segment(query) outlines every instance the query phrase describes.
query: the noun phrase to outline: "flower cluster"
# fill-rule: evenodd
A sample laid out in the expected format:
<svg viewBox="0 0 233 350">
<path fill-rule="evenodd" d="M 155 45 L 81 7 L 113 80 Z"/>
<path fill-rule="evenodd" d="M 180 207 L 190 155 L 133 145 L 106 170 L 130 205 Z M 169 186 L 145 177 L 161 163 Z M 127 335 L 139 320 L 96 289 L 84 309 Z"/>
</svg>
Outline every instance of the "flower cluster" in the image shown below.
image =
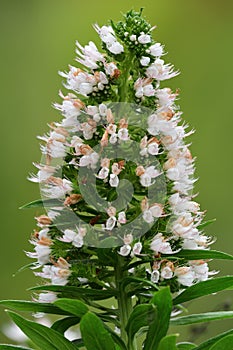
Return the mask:
<svg viewBox="0 0 233 350">
<path fill-rule="evenodd" d="M 51 123 L 49 134 L 41 137 L 43 159 L 41 164 L 35 164 L 38 170 L 37 175 L 31 175 L 30 180 L 40 183 L 41 191 L 46 207 L 50 207 L 46 214 L 36 218 L 39 229 L 34 232 L 31 242 L 35 247 L 33 253 L 27 253 L 31 257 L 37 259 L 37 268 L 42 269 L 36 275 L 49 280 L 54 285 L 69 285 L 89 287 L 93 282 L 100 288 L 105 288 L 110 284 L 108 266 L 97 260 L 93 264 L 92 257 L 97 256 L 99 247 L 108 247 L 113 256 L 121 256 L 126 261 L 141 262 L 129 271 L 136 276 L 146 278 L 159 285 L 169 284 L 174 291 L 207 279 L 210 273 L 206 260 L 185 260 L 175 259 L 176 254 L 184 249 L 192 250 L 207 249 L 211 241 L 202 231 L 201 225 L 204 215 L 192 193 L 195 181 L 194 172 L 194 160 L 184 139 L 194 131 L 186 132 L 187 126 L 181 120 L 181 115 L 175 103 L 178 93 L 161 87 L 159 83 L 177 75 L 172 66 L 160 58 L 163 54 L 163 46 L 152 38 L 152 29 L 139 13 L 131 11 L 125 16 L 124 22 L 101 27 L 95 25 L 106 53 L 100 53 L 93 41 L 84 46 L 77 42 L 77 60 L 82 68 L 69 66 L 69 71 L 61 74 L 66 80 L 63 86 L 70 91 L 66 96 L 60 91 L 61 103 L 55 103 L 54 107 L 61 112 L 63 118 L 60 123 Z M 122 108 L 114 108 L 113 102 L 120 104 L 125 102 L 136 103 L 133 117 Z M 148 194 L 162 181 L 166 193 L 154 200 Z M 126 179 L 134 187 L 134 194 L 127 197 Z M 144 107 L 147 115 L 145 126 L 140 119 L 144 114 Z M 42 300 L 54 300 L 54 294 L 45 297 L 44 292 Z M 90 193 L 88 202 L 81 188 Z M 137 155 L 131 162 L 130 153 Z M 104 245 L 104 241 L 111 242 L 112 246 Z M 127 204 L 123 201 L 125 195 L 129 200 Z M 117 197 L 120 189 L 124 195 Z M 140 223 L 134 224 L 138 215 Z M 145 262 L 150 263 L 150 270 Z M 145 234 L 141 234 L 142 228 Z"/>
</svg>

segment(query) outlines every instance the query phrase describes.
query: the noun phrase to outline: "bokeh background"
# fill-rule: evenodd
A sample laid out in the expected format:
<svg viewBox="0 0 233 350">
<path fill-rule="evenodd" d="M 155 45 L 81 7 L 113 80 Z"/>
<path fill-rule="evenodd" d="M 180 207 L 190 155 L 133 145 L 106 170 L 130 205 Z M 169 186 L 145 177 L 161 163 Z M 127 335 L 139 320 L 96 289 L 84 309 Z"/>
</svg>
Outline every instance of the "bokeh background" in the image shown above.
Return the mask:
<svg viewBox="0 0 233 350">
<path fill-rule="evenodd" d="M 35 224 L 33 218 L 36 213 L 34 209 L 21 211 L 17 209 L 23 204 L 39 197 L 39 188 L 26 180 L 28 173 L 34 170 L 31 162 L 40 160 L 39 141 L 35 138 L 48 130 L 46 124 L 61 117 L 51 108 L 51 102 L 58 101 L 57 93 L 61 86 L 62 79 L 58 76 L 57 71 L 66 69 L 68 63 L 74 63 L 74 50 L 76 38 L 83 44 L 90 40 L 98 40 L 97 35 L 92 27 L 93 23 L 105 24 L 108 19 L 120 20 L 121 13 L 133 8 L 145 7 L 144 13 L 150 22 L 158 26 L 154 34 L 156 39 L 166 45 L 167 55 L 165 59 L 172 62 L 183 74 L 167 83 L 174 89 L 179 87 L 181 91 L 180 104 L 185 120 L 198 131 L 192 138 L 192 151 L 197 157 L 197 176 L 200 177 L 196 187 L 203 209 L 208 209 L 207 218 L 217 218 L 216 223 L 209 227 L 206 232 L 218 238 L 213 248 L 232 253 L 233 185 L 232 187 L 233 161 L 232 157 L 233 123 L 232 101 L 233 97 L 233 4 L 232 0 L 197 0 L 193 1 L 181 0 L 119 0 L 115 1 L 99 0 L 83 1 L 75 0 L 0 0 L 0 65 L 1 77 L 0 81 L 1 149 L 1 208 L 0 275 L 0 299 L 31 299 L 31 294 L 25 290 L 38 282 L 30 270 L 15 274 L 20 267 L 30 262 L 23 251 L 32 249 L 28 241 Z M 208 311 L 229 306 L 232 302 L 232 292 L 223 292 L 216 296 L 200 299 L 188 305 L 191 311 Z M 199 328 L 191 332 L 188 326 L 179 339 L 196 336 L 197 342 L 231 327 L 230 321 L 213 323 L 202 335 Z M 221 271 L 220 275 L 229 274 L 233 271 L 231 262 L 212 263 L 213 268 Z M 2 309 L 0 315 L 0 327 L 8 320 Z M 0 342 L 7 340 L 0 335 Z"/>
</svg>

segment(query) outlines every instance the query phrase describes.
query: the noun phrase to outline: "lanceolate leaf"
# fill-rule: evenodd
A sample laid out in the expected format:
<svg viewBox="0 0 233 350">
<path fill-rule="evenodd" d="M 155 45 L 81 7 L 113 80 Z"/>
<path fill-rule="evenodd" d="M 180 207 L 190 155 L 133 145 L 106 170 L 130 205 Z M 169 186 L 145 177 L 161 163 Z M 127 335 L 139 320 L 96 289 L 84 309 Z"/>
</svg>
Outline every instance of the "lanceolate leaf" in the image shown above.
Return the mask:
<svg viewBox="0 0 233 350">
<path fill-rule="evenodd" d="M 27 320 L 16 314 L 10 311 L 9 314 L 18 327 L 31 339 L 33 343 L 39 347 L 39 349 L 44 350 L 76 350 L 76 347 L 69 341 L 65 338 L 58 332 L 54 330 L 37 323 Z"/>
<path fill-rule="evenodd" d="M 198 226 L 198 229 L 201 230 L 205 227 L 215 222 L 216 220 L 217 219 L 213 219 L 206 221 L 202 223 Z"/>
<path fill-rule="evenodd" d="M 198 350 L 210 350 L 212 346 L 218 342 L 219 340 L 224 338 L 230 335 L 233 335 L 233 329 L 232 329 L 228 331 L 220 334 L 215 337 L 212 338 L 204 342 L 195 348 L 193 349 Z"/>
<path fill-rule="evenodd" d="M 141 327 L 149 326 L 152 322 L 156 318 L 157 310 L 154 305 L 150 304 L 142 304 L 137 306 L 136 306 L 130 316 L 127 324 L 126 329 L 128 335 L 129 343 L 133 342 L 134 337 Z"/>
<path fill-rule="evenodd" d="M 20 207 L 19 209 L 24 209 L 35 208 L 42 207 L 40 208 L 47 207 L 52 207 L 61 206 L 62 202 L 57 199 L 47 199 L 43 200 L 41 199 L 37 199 L 39 200 L 35 200 Z"/>
<path fill-rule="evenodd" d="M 170 325 L 175 326 L 182 325 L 186 325 L 198 323 L 207 322 L 215 320 L 220 320 L 228 318 L 233 318 L 233 311 L 222 311 L 220 312 L 212 312 L 200 314 L 196 314 L 187 316 L 179 317 L 171 319 L 170 324 Z"/>
<path fill-rule="evenodd" d="M 90 312 L 87 312 L 83 317 L 80 323 L 80 328 L 82 336 L 85 346 L 88 350 L 115 350 L 115 345 L 113 340 L 109 332 L 107 331 L 102 322 L 96 315 Z"/>
<path fill-rule="evenodd" d="M 4 344 L 0 344 L 0 350 L 33 350 L 28 348 L 27 348 L 19 346 L 13 345 Z"/>
<path fill-rule="evenodd" d="M 27 301 L 13 300 L 2 300 L 1 302 L 0 300 L 0 305 L 1 305 L 7 308 L 13 309 L 18 311 L 41 312 L 53 314 L 64 315 L 69 315 L 70 313 L 60 309 L 58 307 L 48 303 L 31 302 Z"/>
<path fill-rule="evenodd" d="M 177 350 L 176 344 L 176 340 L 178 335 L 176 334 L 172 335 L 169 335 L 161 339 L 160 343 L 159 344 L 158 350 Z"/>
<path fill-rule="evenodd" d="M 209 259 L 218 259 L 233 260 L 233 256 L 229 254 L 218 251 L 212 250 L 183 250 L 176 254 L 175 253 L 175 257 L 183 258 L 189 260 Z"/>
<path fill-rule="evenodd" d="M 177 349 L 180 350 L 191 350 L 196 348 L 196 345 L 192 343 L 187 342 L 183 342 L 178 344 L 177 345 Z"/>
<path fill-rule="evenodd" d="M 55 301 L 54 304 L 60 308 L 61 309 L 69 313 L 81 318 L 83 316 L 88 312 L 88 307 L 82 302 L 78 300 L 76 300 L 63 298 Z"/>
<path fill-rule="evenodd" d="M 60 319 L 55 322 L 52 326 L 51 328 L 57 331 L 62 334 L 64 334 L 65 331 L 71 327 L 79 323 L 80 322 L 80 318 L 78 317 L 69 317 L 61 319 Z"/>
<path fill-rule="evenodd" d="M 227 276 L 225 277 L 221 277 L 201 282 L 198 283 L 188 288 L 179 295 L 172 301 L 174 305 L 182 303 L 191 300 L 220 291 L 230 287 L 233 286 L 233 277 L 231 276 Z"/>
<path fill-rule="evenodd" d="M 104 325 L 105 327 L 111 335 L 112 337 L 112 338 L 116 344 L 119 344 L 117 345 L 116 346 L 117 350 L 119 349 L 122 350 L 127 350 L 127 348 L 123 340 L 110 328 L 105 324 Z"/>
<path fill-rule="evenodd" d="M 169 287 L 166 287 L 155 293 L 151 301 L 151 303 L 157 306 L 157 316 L 151 324 L 148 331 L 147 336 L 145 341 L 144 350 L 153 350 L 157 349 L 159 343 L 162 338 L 165 337 L 169 326 L 170 316 L 172 308 L 172 302 L 171 295 Z"/>
<path fill-rule="evenodd" d="M 148 280 L 142 278 L 132 277 L 131 276 L 123 279 L 121 284 L 122 286 L 122 288 L 126 288 L 131 284 L 137 284 L 138 287 L 141 283 L 142 287 L 144 285 L 152 287 L 154 290 L 158 290 L 158 287 L 152 282 Z"/>
<path fill-rule="evenodd" d="M 70 286 L 64 286 L 50 285 L 46 286 L 37 286 L 29 289 L 31 290 L 35 290 L 37 291 L 42 290 L 51 291 L 55 292 L 60 293 L 60 296 L 66 298 L 83 299 L 88 298 L 92 300 L 102 300 L 110 298 L 117 295 L 117 291 L 111 290 L 106 290 L 92 289 L 82 288 Z"/>
<path fill-rule="evenodd" d="M 232 350 L 233 348 L 233 335 L 229 335 L 231 336 L 228 336 L 220 340 L 209 349 L 211 350 Z"/>
</svg>

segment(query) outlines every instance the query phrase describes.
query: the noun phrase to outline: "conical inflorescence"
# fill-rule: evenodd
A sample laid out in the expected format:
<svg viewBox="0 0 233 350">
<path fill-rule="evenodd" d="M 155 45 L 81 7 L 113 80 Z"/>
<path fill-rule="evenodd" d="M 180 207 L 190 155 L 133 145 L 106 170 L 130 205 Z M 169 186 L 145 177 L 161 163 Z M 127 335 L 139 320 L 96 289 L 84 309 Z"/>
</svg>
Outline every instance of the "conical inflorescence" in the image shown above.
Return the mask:
<svg viewBox="0 0 233 350">
<path fill-rule="evenodd" d="M 114 270 L 119 256 L 130 276 L 147 280 L 156 286 L 170 285 L 172 293 L 198 282 L 206 280 L 210 274 L 207 261 L 180 259 L 175 255 L 183 250 L 209 249 L 210 239 L 201 231 L 204 213 L 193 199 L 194 173 L 194 161 L 185 138 L 192 133 L 182 121 L 179 107 L 175 104 L 178 94 L 165 86 L 164 82 L 178 74 L 170 64 L 164 63 L 164 47 L 152 38 L 152 28 L 138 12 L 130 11 L 124 17 L 122 21 L 104 26 L 94 26 L 101 39 L 102 47 L 100 51 L 92 41 L 84 47 L 77 41 L 76 48 L 78 66 L 69 66 L 68 72 L 59 72 L 65 80 L 64 86 L 68 93 L 60 92 L 61 102 L 53 105 L 62 114 L 62 121 L 51 123 L 49 133 L 41 138 L 42 163 L 35 164 L 39 172 L 29 180 L 39 183 L 46 213 L 36 217 L 38 227 L 30 238 L 35 250 L 27 255 L 37 260 L 35 274 L 45 279 L 47 284 L 64 285 L 103 290 L 114 287 Z M 55 293 L 48 292 L 39 294 L 39 302 L 49 302 L 58 297 Z"/>
</svg>

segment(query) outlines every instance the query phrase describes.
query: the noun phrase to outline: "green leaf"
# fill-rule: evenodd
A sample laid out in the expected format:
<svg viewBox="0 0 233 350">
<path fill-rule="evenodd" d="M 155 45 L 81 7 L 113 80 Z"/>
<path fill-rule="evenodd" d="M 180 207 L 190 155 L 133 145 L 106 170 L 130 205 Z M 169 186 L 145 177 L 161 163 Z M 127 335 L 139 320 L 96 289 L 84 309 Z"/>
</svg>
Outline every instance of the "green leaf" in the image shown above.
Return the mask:
<svg viewBox="0 0 233 350">
<path fill-rule="evenodd" d="M 212 219 L 201 223 L 198 227 L 199 230 L 201 230 L 205 227 L 215 222 L 216 220 L 217 219 Z"/>
<path fill-rule="evenodd" d="M 195 314 L 187 316 L 179 317 L 171 319 L 170 324 L 170 325 L 175 326 L 182 325 L 186 325 L 198 323 L 207 322 L 215 320 L 220 320 L 229 318 L 233 318 L 233 311 L 222 311 L 220 312 L 212 312 L 199 314 Z"/>
<path fill-rule="evenodd" d="M 107 331 L 102 322 L 96 315 L 90 312 L 87 312 L 83 317 L 80 323 L 80 328 L 83 340 L 87 350 L 115 350 L 115 346 L 112 338 L 109 332 Z"/>
<path fill-rule="evenodd" d="M 28 312 L 26 311 L 35 312 L 41 312 L 53 314 L 64 315 L 68 315 L 70 314 L 60 309 L 52 304 L 46 303 L 33 302 L 16 300 L 2 300 L 1 302 L 0 300 L 0 305 L 1 305 L 7 308 L 13 309 L 19 311 L 23 311 Z"/>
<path fill-rule="evenodd" d="M 230 335 L 233 335 L 233 329 L 232 329 L 228 331 L 220 334 L 204 342 L 195 348 L 195 350 L 210 350 L 212 346 L 218 342 L 219 340 L 224 338 Z"/>
<path fill-rule="evenodd" d="M 158 350 L 177 350 L 176 343 L 176 341 L 178 334 L 173 334 L 175 335 L 169 335 L 161 339 L 160 344 L 159 342 Z"/>
<path fill-rule="evenodd" d="M 170 316 L 172 309 L 172 300 L 170 291 L 169 287 L 165 287 L 155 293 L 151 301 L 151 303 L 157 306 L 157 316 L 151 324 L 148 331 L 147 336 L 145 341 L 144 350 L 153 350 L 157 349 L 159 343 L 162 338 L 165 337 L 169 326 Z"/>
<path fill-rule="evenodd" d="M 182 303 L 191 300 L 220 291 L 230 287 L 233 286 L 233 276 L 224 276 L 226 277 L 221 277 L 200 282 L 190 287 L 189 287 L 176 297 L 173 301 L 174 305 Z"/>
<path fill-rule="evenodd" d="M 6 344 L 0 344 L 0 350 L 33 350 L 31 349 L 19 346 Z"/>
<path fill-rule="evenodd" d="M 232 350 L 233 348 L 233 335 L 231 335 L 226 337 L 225 337 L 222 339 L 216 342 L 217 343 L 213 345 L 210 349 L 211 350 Z"/>
<path fill-rule="evenodd" d="M 60 319 L 55 322 L 54 323 L 51 328 L 59 332 L 59 333 L 64 334 L 66 330 L 75 325 L 79 323 L 80 322 L 80 318 L 78 317 L 69 317 L 61 319 Z"/>
<path fill-rule="evenodd" d="M 43 199 L 37 199 L 39 200 L 35 200 L 20 207 L 19 209 L 24 209 L 35 208 L 42 207 L 40 208 L 48 207 L 52 207 L 61 206 L 62 202 L 57 199 L 47 199 L 41 200 Z"/>
<path fill-rule="evenodd" d="M 158 290 L 158 287 L 152 282 L 148 280 L 141 278 L 130 276 L 123 279 L 121 284 L 123 289 L 127 288 L 131 283 L 133 283 L 137 284 L 137 286 L 141 285 L 139 284 L 149 286 L 156 290 Z"/>
<path fill-rule="evenodd" d="M 117 291 L 111 290 L 106 290 L 92 289 L 69 286 L 47 285 L 49 286 L 44 285 L 46 286 L 39 286 L 33 287 L 28 290 L 31 290 L 40 291 L 40 290 L 57 292 L 58 293 L 62 293 L 59 295 L 63 298 L 85 299 L 88 298 L 92 300 L 101 300 L 110 298 L 117 295 Z"/>
<path fill-rule="evenodd" d="M 121 350 L 127 350 L 127 348 L 123 340 L 110 328 L 105 324 L 104 325 L 105 327 L 111 335 L 113 339 L 116 344 L 116 348 Z"/>
<path fill-rule="evenodd" d="M 44 326 L 40 324 L 27 320 L 16 314 L 12 312 L 8 312 L 10 316 L 16 324 L 32 341 L 36 345 L 42 350 L 76 350 L 76 347 L 69 341 L 65 338 L 58 332 L 50 328 Z"/>
<path fill-rule="evenodd" d="M 54 302 L 54 305 L 63 310 L 78 317 L 82 318 L 82 316 L 84 316 L 87 311 L 88 313 L 88 307 L 82 302 L 78 300 L 63 298 L 59 299 Z"/>
<path fill-rule="evenodd" d="M 142 327 L 149 326 L 156 317 L 156 313 L 157 311 L 153 304 L 142 304 L 137 306 L 136 306 L 130 315 L 128 322 L 125 329 L 126 329 L 128 335 L 129 343 L 133 343 L 133 339 L 136 334 Z"/>
<path fill-rule="evenodd" d="M 189 260 L 212 259 L 218 259 L 233 260 L 233 256 L 229 254 L 223 252 L 212 250 L 182 250 L 173 256 L 177 257 L 182 258 Z"/>
<path fill-rule="evenodd" d="M 177 349 L 180 350 L 191 350 L 196 348 L 196 345 L 192 343 L 186 342 L 181 342 L 183 343 L 178 343 L 177 345 Z"/>
</svg>

